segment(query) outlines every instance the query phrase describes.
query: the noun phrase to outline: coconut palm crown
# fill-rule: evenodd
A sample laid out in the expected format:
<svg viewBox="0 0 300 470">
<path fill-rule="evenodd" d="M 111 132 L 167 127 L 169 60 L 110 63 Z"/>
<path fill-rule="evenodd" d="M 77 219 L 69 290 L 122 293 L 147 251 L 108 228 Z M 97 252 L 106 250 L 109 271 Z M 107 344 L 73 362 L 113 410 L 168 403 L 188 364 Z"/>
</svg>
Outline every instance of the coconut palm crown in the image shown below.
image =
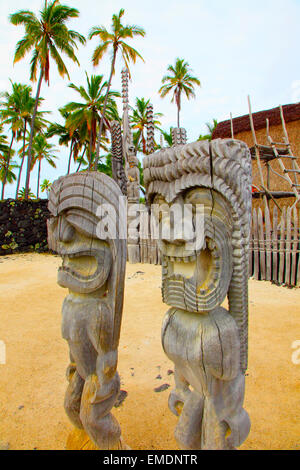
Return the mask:
<svg viewBox="0 0 300 470">
<path fill-rule="evenodd" d="M 49 85 L 50 77 L 50 56 L 54 61 L 60 75 L 69 77 L 68 71 L 60 53 L 64 53 L 68 58 L 79 65 L 75 52 L 77 48 L 77 42 L 84 44 L 85 40 L 84 36 L 75 31 L 67 29 L 66 22 L 71 19 L 79 17 L 79 10 L 61 4 L 58 0 L 52 0 L 49 4 L 45 1 L 44 7 L 40 12 L 39 19 L 31 10 L 22 10 L 10 15 L 10 22 L 17 26 L 22 25 L 25 29 L 25 35 L 17 44 L 14 59 L 14 63 L 20 61 L 28 52 L 33 51 L 31 60 L 30 77 L 32 81 L 37 81 L 37 73 L 39 69 L 39 77 L 34 111 L 32 117 L 31 131 L 28 152 L 26 183 L 25 189 L 28 193 L 30 178 L 30 173 L 32 153 L 32 146 L 34 131 L 34 123 L 36 115 L 41 86 L 43 78 Z"/>
<path fill-rule="evenodd" d="M 190 75 L 191 69 L 189 68 L 189 64 L 182 59 L 177 58 L 175 62 L 175 66 L 169 65 L 167 69 L 170 74 L 166 75 L 161 79 L 163 84 L 159 90 L 159 95 L 163 98 L 172 91 L 174 93 L 170 102 L 175 102 L 177 106 L 177 127 L 180 128 L 180 121 L 181 99 L 182 93 L 186 94 L 187 99 L 195 98 L 194 85 L 201 86 L 200 80 L 197 78 Z"/>
<path fill-rule="evenodd" d="M 129 66 L 130 62 L 136 63 L 137 58 L 143 59 L 139 52 L 131 46 L 124 40 L 131 39 L 136 36 L 140 36 L 144 37 L 146 33 L 143 28 L 135 25 L 123 25 L 121 20 L 125 12 L 122 8 L 118 14 L 114 14 L 112 17 L 112 23 L 111 32 L 108 32 L 104 26 L 99 26 L 93 27 L 89 34 L 89 39 L 95 37 L 99 37 L 100 43 L 94 51 L 92 59 L 94 66 L 98 65 L 100 61 L 109 49 L 112 49 L 112 57 L 111 68 L 106 95 L 103 108 L 103 116 L 100 123 L 96 153 L 95 168 L 97 168 L 100 152 L 100 146 L 103 124 L 103 118 L 105 117 L 107 101 L 112 79 L 115 69 L 115 64 L 118 51 L 120 51 L 126 67 L 129 72 Z"/>
</svg>

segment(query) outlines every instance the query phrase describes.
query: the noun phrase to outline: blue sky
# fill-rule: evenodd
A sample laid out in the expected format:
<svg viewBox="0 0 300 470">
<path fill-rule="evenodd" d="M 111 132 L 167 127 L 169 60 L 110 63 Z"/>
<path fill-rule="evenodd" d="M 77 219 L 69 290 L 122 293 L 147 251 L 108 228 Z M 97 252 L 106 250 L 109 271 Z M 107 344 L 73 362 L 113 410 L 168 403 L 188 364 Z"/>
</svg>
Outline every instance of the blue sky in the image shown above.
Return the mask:
<svg viewBox="0 0 300 470">
<path fill-rule="evenodd" d="M 145 60 L 131 67 L 132 81 L 130 85 L 130 104 L 133 105 L 136 97 L 150 98 L 156 112 L 163 112 L 162 127 L 167 130 L 172 126 L 176 126 L 176 107 L 167 96 L 163 101 L 157 93 L 168 65 L 174 63 L 176 57 L 184 58 L 190 65 L 194 75 L 200 79 L 202 87 L 196 89 L 196 100 L 182 100 L 181 125 L 186 128 L 189 141 L 196 140 L 200 133 L 206 133 L 205 123 L 215 118 L 219 121 L 228 119 L 230 111 L 234 117 L 247 113 L 247 94 L 251 95 L 253 112 L 285 104 L 300 101 L 300 65 L 299 56 L 300 34 L 300 0 L 188 0 L 184 2 L 175 0 L 153 0 L 146 2 L 131 0 L 125 1 L 65 0 L 61 2 L 79 9 L 81 16 L 68 25 L 86 36 L 93 26 L 102 24 L 109 28 L 112 14 L 118 12 L 121 7 L 125 9 L 124 23 L 137 24 L 146 29 L 146 37 L 133 40 L 131 44 L 140 51 Z M 1 54 L 0 91 L 10 90 L 9 77 L 14 81 L 29 83 L 29 67 L 30 55 L 13 67 L 13 58 L 16 42 L 23 36 L 24 28 L 11 25 L 8 20 L 9 14 L 21 9 L 30 9 L 36 12 L 41 8 L 42 0 L 0 0 L 0 50 Z M 52 111 L 51 120 L 59 120 L 58 108 L 67 102 L 76 99 L 76 93 L 67 87 L 69 80 L 61 78 L 51 63 L 50 72 L 50 88 L 43 82 L 41 95 L 45 98 L 43 109 Z M 78 85 L 85 84 L 85 72 L 103 74 L 108 78 L 110 65 L 108 56 L 95 70 L 91 63 L 92 53 L 98 41 L 94 39 L 85 46 L 80 46 L 78 52 L 80 67 L 66 60 L 71 80 Z M 47 178 L 51 181 L 66 172 L 68 151 L 65 147 L 58 147 L 59 160 L 56 171 L 44 164 L 41 179 Z M 120 90 L 120 73 L 122 65 L 119 57 L 112 88 Z M 36 190 L 36 168 L 31 177 L 31 189 Z M 6 197 L 14 195 L 14 187 L 7 186 Z"/>
</svg>

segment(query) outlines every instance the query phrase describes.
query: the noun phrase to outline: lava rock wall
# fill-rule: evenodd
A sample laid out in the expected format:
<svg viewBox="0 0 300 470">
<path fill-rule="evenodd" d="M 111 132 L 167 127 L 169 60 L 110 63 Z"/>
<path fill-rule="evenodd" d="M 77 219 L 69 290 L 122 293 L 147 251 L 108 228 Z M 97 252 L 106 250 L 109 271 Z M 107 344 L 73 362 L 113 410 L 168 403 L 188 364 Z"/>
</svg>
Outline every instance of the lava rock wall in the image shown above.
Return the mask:
<svg viewBox="0 0 300 470">
<path fill-rule="evenodd" d="M 8 199 L 0 202 L 0 255 L 31 251 L 42 252 L 48 251 L 47 236 L 47 220 L 50 214 L 47 207 L 48 203 L 48 199 L 38 200 L 18 200 Z"/>
</svg>

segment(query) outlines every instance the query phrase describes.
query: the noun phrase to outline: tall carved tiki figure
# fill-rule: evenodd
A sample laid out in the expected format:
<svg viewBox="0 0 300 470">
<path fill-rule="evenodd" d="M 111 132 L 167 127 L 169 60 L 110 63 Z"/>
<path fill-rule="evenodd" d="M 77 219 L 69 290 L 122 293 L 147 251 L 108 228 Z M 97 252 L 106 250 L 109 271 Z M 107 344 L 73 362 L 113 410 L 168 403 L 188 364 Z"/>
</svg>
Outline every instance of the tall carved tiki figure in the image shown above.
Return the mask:
<svg viewBox="0 0 300 470">
<path fill-rule="evenodd" d="M 162 343 L 165 353 L 175 364 L 175 387 L 169 397 L 169 408 L 179 418 L 175 433 L 179 446 L 184 449 L 231 449 L 241 445 L 250 431 L 250 421 L 247 413 L 243 408 L 245 380 L 244 374 L 247 366 L 248 278 L 248 251 L 251 208 L 251 161 L 247 146 L 242 142 L 229 139 L 219 140 L 206 141 L 172 147 L 153 154 L 144 158 L 144 178 L 149 202 L 158 204 L 157 214 L 162 226 L 162 236 L 160 240 L 160 248 L 162 255 L 162 290 L 164 302 L 171 307 L 164 318 L 162 329 Z M 172 206 L 175 202 L 178 207 L 190 207 L 183 219 L 185 230 L 178 230 L 179 219 L 173 220 Z M 229 310 L 220 306 L 228 295 Z M 195 218 L 199 212 L 202 222 L 198 230 Z"/>
<path fill-rule="evenodd" d="M 70 289 L 62 308 L 62 335 L 69 343 L 70 361 L 67 373 L 69 383 L 65 397 L 65 411 L 76 428 L 84 430 L 98 449 L 122 449 L 122 443 L 120 426 L 111 411 L 120 390 L 120 382 L 117 370 L 118 347 L 123 305 L 123 297 L 126 254 L 126 207 L 122 205 L 122 193 L 117 183 L 104 174 L 93 172 L 85 172 L 62 177 L 53 183 L 49 200 L 49 208 L 51 215 L 48 225 L 48 239 L 50 247 L 62 257 L 63 262 L 58 271 L 58 285 Z"/>
</svg>

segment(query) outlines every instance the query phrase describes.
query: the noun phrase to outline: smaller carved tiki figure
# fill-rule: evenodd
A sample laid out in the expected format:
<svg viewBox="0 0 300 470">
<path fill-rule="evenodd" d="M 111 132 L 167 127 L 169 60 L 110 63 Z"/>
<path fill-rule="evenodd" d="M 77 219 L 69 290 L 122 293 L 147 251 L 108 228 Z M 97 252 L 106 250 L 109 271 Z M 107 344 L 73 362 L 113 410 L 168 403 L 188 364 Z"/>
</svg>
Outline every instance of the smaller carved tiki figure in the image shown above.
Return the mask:
<svg viewBox="0 0 300 470">
<path fill-rule="evenodd" d="M 165 317 L 162 328 L 162 344 L 165 352 L 175 365 L 175 388 L 169 396 L 169 408 L 179 419 L 175 432 L 175 436 L 180 447 L 184 449 L 231 449 L 241 445 L 249 433 L 250 425 L 248 414 L 243 408 L 245 379 L 244 375 L 247 365 L 247 331 L 248 301 L 247 297 L 249 228 L 251 212 L 251 163 L 248 148 L 240 141 L 218 139 L 210 143 L 206 141 L 178 146 L 160 151 L 144 158 L 144 179 L 149 200 L 163 210 L 155 209 L 161 224 L 160 248 L 162 255 L 162 290 L 164 302 L 171 307 Z M 173 219 L 172 206 L 182 207 L 184 231 L 178 230 L 179 218 Z M 196 214 L 200 207 L 202 215 L 201 233 L 194 233 L 194 244 L 189 227 L 197 227 Z M 229 310 L 219 306 L 228 295 Z M 172 236 L 172 227 L 178 229 Z M 186 206 L 192 209 L 184 213 Z"/>
<path fill-rule="evenodd" d="M 140 195 L 140 175 L 138 165 L 138 158 L 136 157 L 136 153 L 134 147 L 130 146 L 128 150 L 127 158 L 128 162 L 127 173 L 127 194 L 129 203 L 138 203 Z"/>
<path fill-rule="evenodd" d="M 48 245 L 62 257 L 62 265 L 58 271 L 58 285 L 70 289 L 62 308 L 62 335 L 68 341 L 70 353 L 70 364 L 67 370 L 68 386 L 65 397 L 65 410 L 74 426 L 79 429 L 84 429 L 94 444 L 100 449 L 122 449 L 122 443 L 120 426 L 111 411 L 120 390 L 120 383 L 117 367 L 118 348 L 123 302 L 123 296 L 126 254 L 126 209 L 121 206 L 122 194 L 117 184 L 106 175 L 94 172 L 87 172 L 62 177 L 53 183 L 49 200 L 50 219 L 48 223 Z M 107 223 L 107 216 L 103 212 L 103 207 L 108 207 L 108 212 L 114 214 L 117 223 Z"/>
</svg>

